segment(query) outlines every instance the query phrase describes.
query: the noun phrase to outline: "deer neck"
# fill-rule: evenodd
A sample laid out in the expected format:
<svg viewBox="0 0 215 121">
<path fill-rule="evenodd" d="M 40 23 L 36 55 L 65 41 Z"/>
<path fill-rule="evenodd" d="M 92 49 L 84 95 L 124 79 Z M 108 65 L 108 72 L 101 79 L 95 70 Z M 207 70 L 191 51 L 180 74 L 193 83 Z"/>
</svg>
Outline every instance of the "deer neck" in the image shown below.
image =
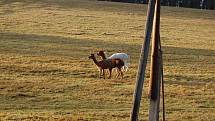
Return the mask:
<svg viewBox="0 0 215 121">
<path fill-rule="evenodd" d="M 92 59 L 94 63 L 98 66 L 99 66 L 98 63 L 98 62 L 94 56 Z"/>
<path fill-rule="evenodd" d="M 104 60 L 107 59 L 105 55 L 102 55 L 102 59 Z"/>
<path fill-rule="evenodd" d="M 102 58 L 103 60 L 107 59 L 107 54 L 105 52 L 102 54 Z"/>
</svg>

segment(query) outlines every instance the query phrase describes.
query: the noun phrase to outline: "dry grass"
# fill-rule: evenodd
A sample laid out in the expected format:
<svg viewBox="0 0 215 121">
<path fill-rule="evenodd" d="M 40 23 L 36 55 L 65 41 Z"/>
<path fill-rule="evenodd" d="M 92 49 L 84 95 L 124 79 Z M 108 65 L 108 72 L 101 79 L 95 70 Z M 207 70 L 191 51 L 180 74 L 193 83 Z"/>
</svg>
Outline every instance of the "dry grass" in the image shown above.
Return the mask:
<svg viewBox="0 0 215 121">
<path fill-rule="evenodd" d="M 132 106 L 133 93 L 140 49 L 142 44 L 146 15 L 146 6 L 142 5 L 132 4 L 103 2 L 82 0 L 36 0 L 4 0 L 0 2 L 0 112 L 0 120 L 95 120 L 118 121 L 129 120 L 130 111 Z M 214 35 L 215 31 L 215 21 L 214 11 L 205 10 L 183 9 L 162 7 L 161 30 L 161 36 L 164 54 L 164 64 L 166 95 L 166 102 L 167 120 L 176 121 L 180 120 L 187 121 L 211 121 L 215 120 L 215 78 L 214 74 L 215 70 L 215 39 Z M 131 57 L 131 65 L 123 80 L 109 79 L 107 80 L 99 79 L 97 69 L 91 60 L 88 60 L 88 55 L 101 49 L 107 50 L 109 55 L 115 52 L 127 52 Z M 141 104 L 140 115 L 140 120 L 147 120 L 148 112 L 147 85 L 148 85 L 149 71 L 147 71 L 145 85 Z"/>
</svg>

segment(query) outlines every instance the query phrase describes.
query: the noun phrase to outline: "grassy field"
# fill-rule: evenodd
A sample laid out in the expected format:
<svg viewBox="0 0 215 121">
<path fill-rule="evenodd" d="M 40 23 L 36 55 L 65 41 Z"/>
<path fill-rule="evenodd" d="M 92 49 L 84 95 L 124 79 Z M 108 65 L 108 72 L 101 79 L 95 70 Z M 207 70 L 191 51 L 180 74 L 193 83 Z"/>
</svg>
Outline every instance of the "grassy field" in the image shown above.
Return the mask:
<svg viewBox="0 0 215 121">
<path fill-rule="evenodd" d="M 12 120 L 63 121 L 128 121 L 132 105 L 138 63 L 140 51 L 143 42 L 146 16 L 146 12 L 147 6 L 136 4 L 117 3 L 80 0 L 0 0 L 0 120 Z M 215 25 L 215 11 L 168 7 L 162 7 L 161 20 L 161 38 L 163 49 L 165 90 L 166 104 L 166 117 L 168 121 L 215 121 Z M 98 70 L 91 60 L 87 59 L 90 54 L 102 49 L 106 50 L 110 56 L 113 52 L 123 52 L 128 53 L 131 57 L 131 63 L 128 72 L 125 73 L 125 78 L 121 80 L 115 78 L 103 80 L 98 78 Z M 147 70 L 140 110 L 140 120 L 144 121 L 148 120 L 148 103 L 147 94 L 149 75 L 149 70 Z"/>
</svg>

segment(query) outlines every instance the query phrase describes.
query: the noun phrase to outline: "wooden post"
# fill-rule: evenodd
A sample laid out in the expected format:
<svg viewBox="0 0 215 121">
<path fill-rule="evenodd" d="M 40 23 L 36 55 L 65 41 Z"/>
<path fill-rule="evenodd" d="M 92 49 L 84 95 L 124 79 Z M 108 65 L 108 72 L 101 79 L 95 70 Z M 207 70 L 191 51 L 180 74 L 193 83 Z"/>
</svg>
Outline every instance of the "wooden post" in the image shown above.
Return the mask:
<svg viewBox="0 0 215 121">
<path fill-rule="evenodd" d="M 159 116 L 160 102 L 160 84 L 161 80 L 160 82 L 161 76 L 161 69 L 159 66 L 158 70 L 159 68 L 158 74 L 158 78 L 159 78 L 156 83 L 158 83 L 153 87 L 156 88 L 155 92 L 153 93 L 157 93 L 156 96 L 157 96 L 155 100 L 151 98 L 150 99 L 149 115 L 149 121 L 159 121 Z"/>
<path fill-rule="evenodd" d="M 139 110 L 142 93 L 144 80 L 146 66 L 147 64 L 148 53 L 149 51 L 150 43 L 152 28 L 153 23 L 154 11 L 155 0 L 150 0 L 148 7 L 147 21 L 146 25 L 145 34 L 145 39 L 142 47 L 141 52 L 139 63 L 138 74 L 137 72 L 136 82 L 136 86 L 135 90 L 133 106 L 130 119 L 132 121 L 137 121 L 138 117 Z"/>
<path fill-rule="evenodd" d="M 152 43 L 151 60 L 151 73 L 150 73 L 149 94 L 150 98 L 154 100 L 158 97 L 156 95 L 157 93 L 156 88 L 153 87 L 154 86 L 156 87 L 157 82 L 158 78 L 158 71 L 159 71 L 158 69 L 160 65 L 160 61 L 159 57 L 160 55 L 159 51 L 160 35 L 159 29 L 160 27 L 160 10 L 157 9 L 161 6 L 158 6 L 158 4 L 159 0 L 156 0 L 155 9 L 154 19 L 153 26 Z"/>
<path fill-rule="evenodd" d="M 162 72 L 161 69 L 162 69 L 161 64 L 161 54 L 159 49 L 160 37 L 160 0 L 156 0 L 155 6 L 155 10 L 153 26 L 152 46 L 151 59 L 151 69 L 149 87 L 149 96 L 150 100 L 149 117 L 149 121 L 159 121 L 159 116 L 160 98 L 160 85 Z"/>
</svg>

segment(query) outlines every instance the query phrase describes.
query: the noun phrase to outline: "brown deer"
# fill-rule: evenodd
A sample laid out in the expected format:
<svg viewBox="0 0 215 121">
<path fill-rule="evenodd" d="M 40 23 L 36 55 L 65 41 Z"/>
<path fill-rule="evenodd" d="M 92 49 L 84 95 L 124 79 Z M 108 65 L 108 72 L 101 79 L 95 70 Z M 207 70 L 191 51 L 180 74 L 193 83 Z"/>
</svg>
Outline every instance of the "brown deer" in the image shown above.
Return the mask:
<svg viewBox="0 0 215 121">
<path fill-rule="evenodd" d="M 124 63 L 123 70 L 124 71 L 126 72 L 128 69 L 129 62 L 130 58 L 128 54 L 124 53 L 115 53 L 113 54 L 109 57 L 107 57 L 106 52 L 102 50 L 97 53 L 97 54 L 99 57 L 100 55 L 103 60 L 108 59 L 116 59 L 117 58 L 123 60 Z"/>
<path fill-rule="evenodd" d="M 110 74 L 109 75 L 109 80 L 111 77 L 111 73 L 113 68 L 117 68 L 118 70 L 118 72 L 117 79 L 120 74 L 123 79 L 123 73 L 121 69 L 124 65 L 124 62 L 120 59 L 107 59 L 99 61 L 97 61 L 95 55 L 93 54 L 92 53 L 89 57 L 89 59 L 92 59 L 97 66 L 98 66 L 100 70 L 99 76 L 101 79 L 101 75 L 102 73 L 104 80 L 105 78 L 105 69 L 109 69 Z"/>
</svg>

